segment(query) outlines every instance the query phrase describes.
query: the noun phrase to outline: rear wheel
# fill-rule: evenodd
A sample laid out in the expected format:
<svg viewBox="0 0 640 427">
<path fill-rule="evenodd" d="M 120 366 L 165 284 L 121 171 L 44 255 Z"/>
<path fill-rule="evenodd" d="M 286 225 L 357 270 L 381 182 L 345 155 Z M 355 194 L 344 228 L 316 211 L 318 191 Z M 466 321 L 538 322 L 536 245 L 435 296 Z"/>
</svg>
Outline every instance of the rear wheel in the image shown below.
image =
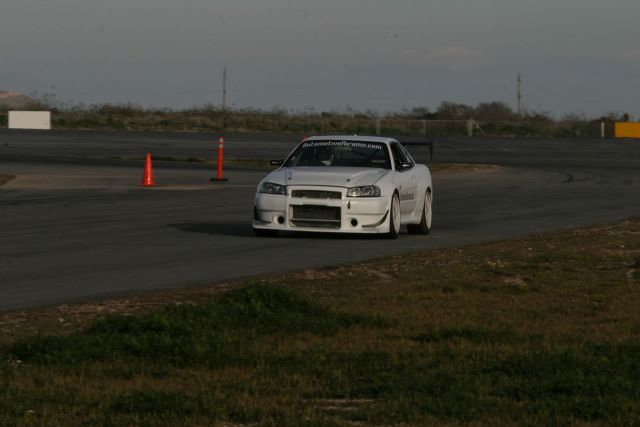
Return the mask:
<svg viewBox="0 0 640 427">
<path fill-rule="evenodd" d="M 389 214 L 390 218 L 389 227 L 389 231 L 387 234 L 387 238 L 392 239 L 396 239 L 400 232 L 400 204 L 398 194 L 396 192 L 392 197 Z"/>
<path fill-rule="evenodd" d="M 278 231 L 276 230 L 253 228 L 254 234 L 258 237 L 275 237 L 278 235 Z"/>
<path fill-rule="evenodd" d="M 421 222 L 417 224 L 407 224 L 407 231 L 412 234 L 420 234 L 425 235 L 429 234 L 431 229 L 432 223 L 432 196 L 430 191 L 427 191 L 425 195 L 422 214 L 421 217 Z"/>
</svg>

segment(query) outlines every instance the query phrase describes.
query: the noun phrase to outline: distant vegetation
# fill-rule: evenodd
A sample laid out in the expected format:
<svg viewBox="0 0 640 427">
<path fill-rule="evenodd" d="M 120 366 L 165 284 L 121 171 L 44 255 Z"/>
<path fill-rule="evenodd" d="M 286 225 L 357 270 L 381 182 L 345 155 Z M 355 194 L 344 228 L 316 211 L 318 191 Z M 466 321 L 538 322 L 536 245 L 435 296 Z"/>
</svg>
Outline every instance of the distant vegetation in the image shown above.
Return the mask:
<svg viewBox="0 0 640 427">
<path fill-rule="evenodd" d="M 612 134 L 612 122 L 617 121 L 629 121 L 629 115 L 615 112 L 599 118 L 589 118 L 583 115 L 572 114 L 557 118 L 548 113 L 528 110 L 519 115 L 503 102 L 483 102 L 473 106 L 450 102 L 442 102 L 434 111 L 427 107 L 420 107 L 393 112 L 380 113 L 373 111 L 358 112 L 353 110 L 317 112 L 313 110 L 297 111 L 281 109 L 264 110 L 249 108 L 223 110 L 217 106 L 209 105 L 178 110 L 164 108 L 146 108 L 133 104 L 105 104 L 88 106 L 83 104 L 61 104 L 44 96 L 38 103 L 32 105 L 30 109 L 47 109 L 52 111 L 53 128 L 149 131 L 236 132 L 291 132 L 305 134 L 350 133 L 375 134 L 378 129 L 383 134 L 450 136 L 467 134 L 467 120 L 474 120 L 480 128 L 474 125 L 475 135 L 537 137 L 596 137 L 600 135 L 600 122 L 605 121 L 608 136 Z M 0 126 L 7 126 L 6 108 L 0 107 Z"/>
</svg>

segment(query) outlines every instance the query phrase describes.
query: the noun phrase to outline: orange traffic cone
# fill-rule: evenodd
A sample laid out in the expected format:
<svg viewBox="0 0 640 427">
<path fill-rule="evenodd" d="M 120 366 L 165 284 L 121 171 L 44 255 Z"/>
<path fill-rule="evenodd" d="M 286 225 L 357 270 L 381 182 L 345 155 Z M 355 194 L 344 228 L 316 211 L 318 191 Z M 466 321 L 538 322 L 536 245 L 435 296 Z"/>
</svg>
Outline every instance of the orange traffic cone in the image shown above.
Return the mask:
<svg viewBox="0 0 640 427">
<path fill-rule="evenodd" d="M 147 153 L 146 158 L 144 173 L 143 180 L 142 178 L 141 186 L 149 187 L 151 186 L 155 186 L 155 183 L 153 177 L 153 171 L 151 155 L 150 153 Z"/>
</svg>

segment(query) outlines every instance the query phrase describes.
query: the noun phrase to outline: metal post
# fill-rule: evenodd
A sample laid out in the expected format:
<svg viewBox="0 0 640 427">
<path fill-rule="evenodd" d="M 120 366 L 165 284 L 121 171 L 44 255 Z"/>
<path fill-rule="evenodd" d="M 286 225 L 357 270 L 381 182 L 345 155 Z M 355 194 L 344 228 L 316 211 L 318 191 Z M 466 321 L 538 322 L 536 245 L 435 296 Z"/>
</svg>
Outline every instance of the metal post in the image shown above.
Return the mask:
<svg viewBox="0 0 640 427">
<path fill-rule="evenodd" d="M 226 66 L 223 70 L 223 88 L 222 107 L 222 111 L 225 112 L 226 111 L 227 97 L 227 71 Z"/>
<path fill-rule="evenodd" d="M 422 120 L 421 119 L 422 123 L 423 136 L 426 136 L 427 135 L 427 131 L 426 120 Z"/>
<path fill-rule="evenodd" d="M 603 120 L 601 123 L 601 138 L 605 139 L 605 123 Z"/>
<path fill-rule="evenodd" d="M 518 116 L 522 116 L 522 102 L 521 104 L 522 96 L 522 92 L 521 90 L 522 86 L 522 82 L 521 75 L 522 74 L 518 73 L 517 80 L 517 112 Z"/>
<path fill-rule="evenodd" d="M 471 119 L 470 118 L 467 122 L 467 127 L 468 137 L 473 137 L 473 120 Z"/>
</svg>

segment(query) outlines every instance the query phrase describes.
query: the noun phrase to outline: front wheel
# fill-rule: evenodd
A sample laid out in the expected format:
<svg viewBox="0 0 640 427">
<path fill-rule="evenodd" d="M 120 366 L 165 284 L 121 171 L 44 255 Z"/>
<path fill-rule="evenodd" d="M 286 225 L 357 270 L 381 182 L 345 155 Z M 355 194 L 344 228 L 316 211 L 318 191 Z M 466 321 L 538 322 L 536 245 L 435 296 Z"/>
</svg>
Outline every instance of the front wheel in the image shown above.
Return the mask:
<svg viewBox="0 0 640 427">
<path fill-rule="evenodd" d="M 392 239 L 396 239 L 400 232 L 400 225 L 401 227 L 400 218 L 400 204 L 398 194 L 394 193 L 392 197 L 389 214 L 390 218 L 389 225 L 389 231 L 386 236 L 387 238 Z"/>
<path fill-rule="evenodd" d="M 427 191 L 425 195 L 422 214 L 420 223 L 416 224 L 407 224 L 407 231 L 412 234 L 417 234 L 428 235 L 430 232 L 432 224 L 432 197 L 431 192 Z"/>
</svg>

